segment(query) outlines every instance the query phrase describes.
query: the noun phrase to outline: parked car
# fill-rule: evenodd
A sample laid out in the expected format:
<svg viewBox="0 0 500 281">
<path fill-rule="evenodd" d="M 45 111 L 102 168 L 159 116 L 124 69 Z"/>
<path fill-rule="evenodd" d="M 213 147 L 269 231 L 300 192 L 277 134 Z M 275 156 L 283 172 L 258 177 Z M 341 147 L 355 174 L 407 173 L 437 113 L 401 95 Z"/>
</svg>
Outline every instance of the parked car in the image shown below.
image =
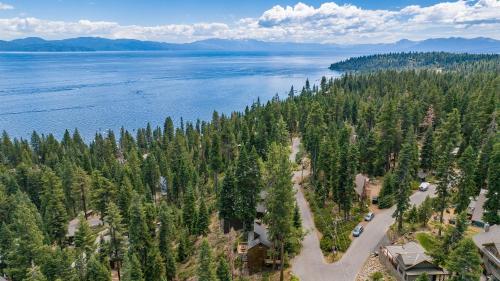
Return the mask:
<svg viewBox="0 0 500 281">
<path fill-rule="evenodd" d="M 426 182 L 422 182 L 419 187 L 419 190 L 423 192 L 427 191 L 430 185 L 430 183 Z"/>
<path fill-rule="evenodd" d="M 373 212 L 369 212 L 369 213 L 365 215 L 364 220 L 366 221 L 370 221 L 374 218 L 374 214 Z"/>
<path fill-rule="evenodd" d="M 359 237 L 363 231 L 364 229 L 365 228 L 361 225 L 357 225 L 354 229 L 352 233 L 354 237 Z"/>
<path fill-rule="evenodd" d="M 378 196 L 373 196 L 372 199 L 372 204 L 378 204 Z"/>
</svg>

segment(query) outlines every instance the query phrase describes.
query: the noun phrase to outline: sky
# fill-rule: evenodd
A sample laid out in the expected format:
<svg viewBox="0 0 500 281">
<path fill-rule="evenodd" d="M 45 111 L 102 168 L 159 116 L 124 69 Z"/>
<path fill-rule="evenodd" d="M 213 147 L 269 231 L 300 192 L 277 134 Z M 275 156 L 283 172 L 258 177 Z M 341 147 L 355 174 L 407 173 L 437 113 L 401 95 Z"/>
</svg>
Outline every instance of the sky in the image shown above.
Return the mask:
<svg viewBox="0 0 500 281">
<path fill-rule="evenodd" d="M 488 37 L 500 39 L 500 0 L 464 0 L 452 1 L 426 0 L 402 0 L 398 1 L 376 0 L 297 1 L 249 0 L 228 1 L 218 0 L 91 0 L 0 0 L 0 40 L 8 40 L 34 36 L 50 39 L 59 39 L 83 36 L 96 36 L 108 38 L 127 38 L 180 43 L 213 38 L 238 39 L 254 39 L 267 41 L 349 44 L 393 42 L 402 39 L 419 40 L 442 37 Z"/>
</svg>

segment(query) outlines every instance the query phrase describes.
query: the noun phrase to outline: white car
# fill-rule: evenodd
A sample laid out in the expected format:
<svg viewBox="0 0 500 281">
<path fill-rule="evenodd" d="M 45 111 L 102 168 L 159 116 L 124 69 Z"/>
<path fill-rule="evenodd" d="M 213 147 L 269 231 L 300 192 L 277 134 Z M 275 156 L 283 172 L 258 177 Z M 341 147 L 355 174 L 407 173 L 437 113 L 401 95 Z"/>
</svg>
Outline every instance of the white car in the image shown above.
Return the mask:
<svg viewBox="0 0 500 281">
<path fill-rule="evenodd" d="M 419 187 L 419 190 L 423 192 L 427 191 L 430 185 L 430 183 L 426 182 L 422 182 Z"/>
<path fill-rule="evenodd" d="M 365 214 L 364 220 L 366 221 L 370 221 L 374 218 L 374 214 L 373 212 L 369 212 L 366 216 Z"/>
</svg>

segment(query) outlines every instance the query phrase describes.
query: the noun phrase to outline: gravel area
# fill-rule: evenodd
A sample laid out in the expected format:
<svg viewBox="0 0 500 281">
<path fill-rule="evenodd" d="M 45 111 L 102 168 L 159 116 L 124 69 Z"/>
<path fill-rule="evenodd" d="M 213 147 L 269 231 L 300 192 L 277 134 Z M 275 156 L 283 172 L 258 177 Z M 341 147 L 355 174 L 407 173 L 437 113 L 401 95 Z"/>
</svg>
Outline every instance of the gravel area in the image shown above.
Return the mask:
<svg viewBox="0 0 500 281">
<path fill-rule="evenodd" d="M 358 274 L 356 278 L 356 281 L 371 281 L 372 279 L 370 278 L 371 274 L 378 271 L 384 274 L 384 281 L 395 280 L 390 274 L 388 270 L 382 265 L 378 257 L 376 257 L 372 255 L 370 255 L 370 256 L 367 260 Z"/>
</svg>

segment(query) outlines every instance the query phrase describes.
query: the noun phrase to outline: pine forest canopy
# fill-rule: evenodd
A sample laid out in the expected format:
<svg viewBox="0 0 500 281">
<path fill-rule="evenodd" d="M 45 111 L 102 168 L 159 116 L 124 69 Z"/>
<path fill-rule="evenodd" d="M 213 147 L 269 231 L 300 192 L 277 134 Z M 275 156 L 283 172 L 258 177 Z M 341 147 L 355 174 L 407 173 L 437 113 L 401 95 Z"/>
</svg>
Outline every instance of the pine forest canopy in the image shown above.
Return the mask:
<svg viewBox="0 0 500 281">
<path fill-rule="evenodd" d="M 272 200 L 280 193 L 291 199 L 289 180 L 278 176 L 289 174 L 282 149 L 289 144 L 290 135 L 300 135 L 312 162 L 313 182 L 321 196 L 332 197 L 348 220 L 353 204 L 353 181 L 356 171 L 375 176 L 393 175 L 383 191 L 387 202 L 398 205 L 395 215 L 399 220 L 407 209 L 407 184 L 416 177 L 416 170 L 434 171 L 444 181 L 457 166 L 472 170 L 460 177 L 461 183 L 450 188 L 441 188 L 439 195 L 442 210 L 454 202 L 460 190 L 473 197 L 482 188 L 488 188 L 485 219 L 492 224 L 500 223 L 498 214 L 500 187 L 498 179 L 500 150 L 498 128 L 500 76 L 498 71 L 448 71 L 444 71 L 383 70 L 370 73 L 346 74 L 336 80 L 323 78 L 319 86 L 308 84 L 296 95 L 293 90 L 285 101 L 277 97 L 264 104 L 256 102 L 243 111 L 227 115 L 214 113 L 211 121 L 183 122 L 177 129 L 169 117 L 162 127 L 152 128 L 149 124 L 134 136 L 127 130 L 97 134 L 90 144 L 84 143 L 77 130 L 65 133 L 61 140 L 34 132 L 30 140 L 12 139 L 4 131 L 0 145 L 0 271 L 14 281 L 25 280 L 37 275 L 39 280 L 111 280 L 110 270 L 118 270 L 123 280 L 172 280 L 181 275 L 198 274 L 204 280 L 227 280 L 227 261 L 219 261 L 219 268 L 215 271 L 217 252 L 210 249 L 207 241 L 196 243 L 197 238 L 209 234 L 210 218 L 216 213 L 225 218 L 237 218 L 245 222 L 253 222 L 259 192 L 267 187 L 272 192 L 269 203 L 275 213 L 266 220 L 274 226 L 272 236 L 287 254 L 292 252 L 289 240 L 293 227 L 289 220 L 293 220 L 292 206 L 281 206 Z M 90 209 L 106 224 L 109 239 L 103 239 L 88 226 L 84 217 Z M 425 61 L 477 62 L 477 56 L 461 55 L 452 59 L 441 53 L 425 53 Z M 68 222 L 79 215 L 80 223 L 71 248 L 66 236 Z M 181 271 L 187 260 L 199 260 L 199 270 Z M 380 60 L 391 57 L 408 57 L 407 53 L 374 56 Z M 367 62 L 372 67 L 371 59 L 365 57 L 350 61 L 355 65 Z M 479 55 L 486 61 L 498 63 L 494 56 Z M 451 153 L 458 146 L 458 154 Z M 274 169 L 280 173 L 269 174 Z M 286 226 L 286 233 L 279 230 Z"/>
<path fill-rule="evenodd" d="M 483 71 L 485 70 L 498 72 L 500 63 L 500 55 L 496 54 L 476 54 L 458 53 L 436 52 L 410 52 L 408 53 L 401 53 L 379 54 L 351 58 L 331 64 L 330 69 L 338 71 L 354 71 L 361 72 L 394 69 L 395 70 L 423 69 L 437 69 L 470 71 L 473 68 L 478 68 Z"/>
</svg>

